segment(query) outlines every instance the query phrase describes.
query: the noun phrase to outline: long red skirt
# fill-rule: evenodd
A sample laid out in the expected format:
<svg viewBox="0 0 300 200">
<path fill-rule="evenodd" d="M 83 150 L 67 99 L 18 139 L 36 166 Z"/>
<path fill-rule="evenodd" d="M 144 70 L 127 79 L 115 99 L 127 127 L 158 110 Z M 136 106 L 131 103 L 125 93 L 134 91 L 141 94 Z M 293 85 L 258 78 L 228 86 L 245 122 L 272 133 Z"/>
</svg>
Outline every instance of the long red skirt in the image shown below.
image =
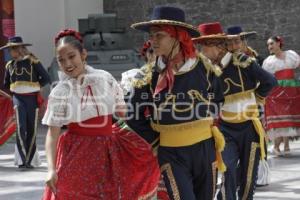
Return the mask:
<svg viewBox="0 0 300 200">
<path fill-rule="evenodd" d="M 266 130 L 271 130 L 269 129 L 275 128 L 300 127 L 300 87 L 288 87 L 276 86 L 272 91 L 270 95 L 266 98 L 265 113 Z"/>
<path fill-rule="evenodd" d="M 160 175 L 160 172 L 156 157 L 153 154 L 150 145 L 136 134 L 132 132 L 114 125 L 113 128 L 113 134 L 110 136 L 80 136 L 67 132 L 62 135 L 59 140 L 56 166 L 57 170 L 58 180 L 56 185 L 57 189 L 56 197 L 47 186 L 42 200 L 136 200 L 145 199 L 149 200 L 155 198 Z"/>
</svg>

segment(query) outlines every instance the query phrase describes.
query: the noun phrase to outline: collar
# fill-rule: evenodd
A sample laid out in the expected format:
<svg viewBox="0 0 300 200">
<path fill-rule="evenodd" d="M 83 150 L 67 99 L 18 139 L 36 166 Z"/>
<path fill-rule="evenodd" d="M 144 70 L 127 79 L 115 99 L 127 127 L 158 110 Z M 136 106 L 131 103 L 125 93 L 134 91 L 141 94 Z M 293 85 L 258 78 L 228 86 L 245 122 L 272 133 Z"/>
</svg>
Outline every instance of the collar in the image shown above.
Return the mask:
<svg viewBox="0 0 300 200">
<path fill-rule="evenodd" d="M 190 71 L 196 62 L 197 60 L 196 56 L 195 58 L 189 58 L 179 70 L 177 73 L 180 72 L 185 72 Z M 163 61 L 161 56 L 159 56 L 157 61 L 157 65 L 160 69 L 164 69 L 166 66 L 166 65 Z"/>
<path fill-rule="evenodd" d="M 232 53 L 229 52 L 228 51 L 222 59 L 221 62 L 222 68 L 228 67 L 227 66 L 231 60 L 232 58 Z"/>
</svg>

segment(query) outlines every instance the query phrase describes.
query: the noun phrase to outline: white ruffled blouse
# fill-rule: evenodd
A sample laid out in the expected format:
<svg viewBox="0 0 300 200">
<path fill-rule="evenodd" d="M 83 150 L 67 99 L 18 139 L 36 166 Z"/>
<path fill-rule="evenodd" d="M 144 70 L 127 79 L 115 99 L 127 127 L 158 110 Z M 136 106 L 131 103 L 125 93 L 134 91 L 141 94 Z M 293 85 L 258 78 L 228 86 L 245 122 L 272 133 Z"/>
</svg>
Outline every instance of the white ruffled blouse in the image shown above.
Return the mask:
<svg viewBox="0 0 300 200">
<path fill-rule="evenodd" d="M 125 105 L 123 93 L 117 82 L 110 73 L 103 70 L 98 70 L 86 65 L 86 73 L 84 77 L 82 85 L 76 79 L 67 77 L 56 85 L 51 92 L 48 99 L 48 104 L 46 112 L 42 120 L 42 124 L 59 127 L 75 122 L 81 122 L 88 119 L 99 116 L 103 116 L 113 114 L 116 105 Z"/>
<path fill-rule="evenodd" d="M 294 51 L 290 50 L 286 51 L 285 52 L 285 59 L 280 59 L 275 56 L 276 55 L 271 55 L 264 60 L 262 68 L 273 74 L 278 71 L 286 69 L 294 69 L 298 67 L 300 63 L 300 58 L 298 54 Z"/>
</svg>

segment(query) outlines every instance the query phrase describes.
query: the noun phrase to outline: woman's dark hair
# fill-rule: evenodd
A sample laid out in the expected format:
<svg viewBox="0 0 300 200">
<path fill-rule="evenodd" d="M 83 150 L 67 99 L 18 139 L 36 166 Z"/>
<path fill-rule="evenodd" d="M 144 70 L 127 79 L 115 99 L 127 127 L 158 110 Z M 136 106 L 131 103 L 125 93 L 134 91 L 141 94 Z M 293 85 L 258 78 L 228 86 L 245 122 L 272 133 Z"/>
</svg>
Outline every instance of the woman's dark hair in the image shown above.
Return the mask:
<svg viewBox="0 0 300 200">
<path fill-rule="evenodd" d="M 64 30 L 59 32 L 55 38 L 55 46 L 57 47 L 61 45 L 63 43 L 67 43 L 71 45 L 75 48 L 79 50 L 79 52 L 83 52 L 84 47 L 83 46 L 83 40 L 79 32 L 76 31 L 71 29 L 66 29 Z"/>
<path fill-rule="evenodd" d="M 273 36 L 268 39 L 270 39 L 276 42 L 279 42 L 280 47 L 282 50 L 283 44 L 283 38 L 280 36 Z"/>
</svg>

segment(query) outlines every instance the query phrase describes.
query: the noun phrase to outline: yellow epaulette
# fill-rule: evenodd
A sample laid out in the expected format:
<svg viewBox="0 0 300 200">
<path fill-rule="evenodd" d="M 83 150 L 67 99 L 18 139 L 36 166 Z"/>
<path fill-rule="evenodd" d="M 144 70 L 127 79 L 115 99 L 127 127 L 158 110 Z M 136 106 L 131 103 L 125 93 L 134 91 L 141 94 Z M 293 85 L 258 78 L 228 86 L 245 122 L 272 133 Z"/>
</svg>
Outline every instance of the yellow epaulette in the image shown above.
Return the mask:
<svg viewBox="0 0 300 200">
<path fill-rule="evenodd" d="M 205 67 L 207 71 L 212 72 L 217 76 L 219 77 L 222 73 L 222 70 L 220 66 L 214 64 L 205 56 L 200 52 L 201 53 L 197 53 L 199 54 L 197 55 L 200 60 L 201 60 Z"/>
<path fill-rule="evenodd" d="M 38 58 L 37 58 L 32 54 L 28 54 L 30 55 L 25 56 L 25 59 L 29 59 L 31 64 L 36 64 L 40 62 Z"/>
<path fill-rule="evenodd" d="M 248 46 L 247 48 L 249 52 L 250 51 L 253 56 L 253 57 L 257 57 L 258 55 L 258 53 L 252 48 Z"/>
<path fill-rule="evenodd" d="M 5 66 L 5 69 L 8 69 L 9 68 L 13 61 L 14 60 L 11 60 L 7 62 Z"/>
<path fill-rule="evenodd" d="M 31 62 L 31 64 L 36 64 L 40 62 L 39 59 L 38 59 L 34 56 L 30 55 L 29 57 Z"/>
<path fill-rule="evenodd" d="M 154 66 L 155 63 L 153 62 L 154 63 L 146 64 L 145 65 L 141 67 L 142 74 L 139 74 L 140 76 L 137 75 L 132 81 L 132 84 L 134 88 L 140 88 L 146 85 L 150 84 L 150 83 L 152 79 L 152 70 Z"/>
<path fill-rule="evenodd" d="M 252 57 L 246 55 L 242 53 L 234 53 L 232 54 L 233 60 L 233 64 L 236 66 L 243 68 L 245 68 L 249 66 L 254 62 L 256 61 L 256 59 Z"/>
</svg>

